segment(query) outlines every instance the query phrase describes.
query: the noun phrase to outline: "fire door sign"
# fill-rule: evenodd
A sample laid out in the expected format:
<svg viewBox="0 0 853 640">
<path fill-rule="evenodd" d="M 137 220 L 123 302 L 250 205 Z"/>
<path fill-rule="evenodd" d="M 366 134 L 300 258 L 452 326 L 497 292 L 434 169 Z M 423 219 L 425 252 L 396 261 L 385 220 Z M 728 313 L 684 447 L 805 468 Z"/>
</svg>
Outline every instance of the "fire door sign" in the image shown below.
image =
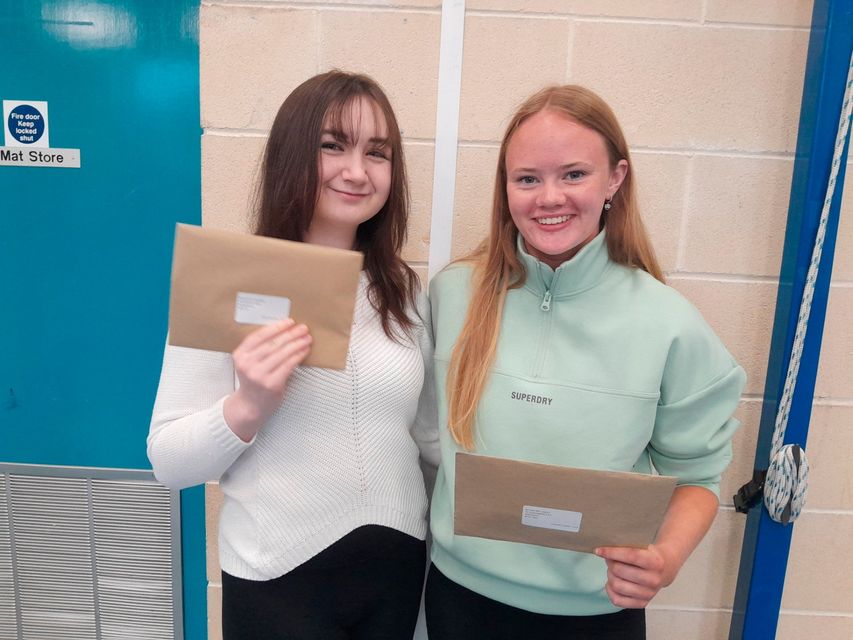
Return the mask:
<svg viewBox="0 0 853 640">
<path fill-rule="evenodd" d="M 80 168 L 80 149 L 51 149 L 49 141 L 48 106 L 47 101 L 33 101 L 3 100 L 4 146 L 0 148 L 0 166 L 22 166 L 76 168 Z"/>
<path fill-rule="evenodd" d="M 3 114 L 5 125 L 5 147 L 32 147 L 49 148 L 48 105 L 46 101 L 19 101 L 3 100 Z"/>
</svg>

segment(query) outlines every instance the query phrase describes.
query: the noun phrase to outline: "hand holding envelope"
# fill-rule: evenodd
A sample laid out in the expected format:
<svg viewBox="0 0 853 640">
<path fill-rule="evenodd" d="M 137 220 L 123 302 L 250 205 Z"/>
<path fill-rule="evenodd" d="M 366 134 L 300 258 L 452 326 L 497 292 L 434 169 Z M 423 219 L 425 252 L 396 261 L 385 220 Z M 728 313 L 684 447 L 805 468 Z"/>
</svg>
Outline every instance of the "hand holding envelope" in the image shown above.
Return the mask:
<svg viewBox="0 0 853 640">
<path fill-rule="evenodd" d="M 361 253 L 308 244 L 186 225 L 177 225 L 172 272 L 169 343 L 173 345 L 227 352 L 232 352 L 247 335 L 262 325 L 289 317 L 309 327 L 313 340 L 311 350 L 303 365 L 344 369 L 362 261 Z"/>
<path fill-rule="evenodd" d="M 653 542 L 676 484 L 674 477 L 572 468 L 462 453 L 456 453 L 456 466 L 454 530 L 456 534 L 532 544 L 591 553 L 598 547 L 645 547 Z"/>
<path fill-rule="evenodd" d="M 312 339 L 305 324 L 296 325 L 291 318 L 260 327 L 247 336 L 232 353 L 234 372 L 239 381 L 238 387 L 225 398 L 223 405 L 223 417 L 233 432 L 245 442 L 250 442 L 281 404 L 291 374 L 305 359 L 309 353 Z"/>
</svg>

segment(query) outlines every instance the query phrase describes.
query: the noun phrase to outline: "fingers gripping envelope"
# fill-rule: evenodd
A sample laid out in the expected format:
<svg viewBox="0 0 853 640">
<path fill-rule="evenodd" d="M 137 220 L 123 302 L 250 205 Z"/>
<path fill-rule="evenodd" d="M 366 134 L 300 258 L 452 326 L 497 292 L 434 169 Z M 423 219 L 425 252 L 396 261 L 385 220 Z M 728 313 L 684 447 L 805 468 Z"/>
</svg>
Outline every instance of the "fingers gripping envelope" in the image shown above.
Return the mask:
<svg viewBox="0 0 853 640">
<path fill-rule="evenodd" d="M 344 369 L 362 261 L 361 253 L 310 244 L 178 224 L 175 240 L 170 301 L 169 344 L 225 352 L 233 351 L 244 337 L 260 326 L 289 317 L 308 326 L 313 338 L 312 348 L 304 364 L 310 366 Z"/>
<path fill-rule="evenodd" d="M 571 468 L 462 453 L 456 453 L 456 468 L 454 530 L 457 534 L 593 553 L 597 547 L 614 546 L 645 547 L 653 542 L 676 484 L 675 477 Z"/>
</svg>

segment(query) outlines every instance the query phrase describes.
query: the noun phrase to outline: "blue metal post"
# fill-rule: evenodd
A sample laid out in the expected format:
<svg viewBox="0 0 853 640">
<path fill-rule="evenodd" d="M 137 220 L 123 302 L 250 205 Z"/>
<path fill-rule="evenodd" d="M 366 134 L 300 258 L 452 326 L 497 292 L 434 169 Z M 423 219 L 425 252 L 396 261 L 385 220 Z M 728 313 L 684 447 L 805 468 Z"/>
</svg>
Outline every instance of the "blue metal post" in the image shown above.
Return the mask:
<svg viewBox="0 0 853 640">
<path fill-rule="evenodd" d="M 208 637 L 207 618 L 207 586 L 205 528 L 205 489 L 203 485 L 181 490 L 181 525 L 183 580 L 183 614 L 184 640 L 203 640 Z"/>
<path fill-rule="evenodd" d="M 853 42 L 853 0 L 815 0 L 814 5 L 788 219 L 755 463 L 755 469 L 767 469 L 774 423 L 793 343 L 798 313 L 827 185 Z M 784 526 L 771 520 L 763 505 L 749 512 L 744 538 L 729 640 L 766 640 L 775 637 L 781 603 L 793 525 Z M 830 214 L 795 393 L 793 397 L 785 443 L 796 443 L 805 449 L 826 311 L 849 141 L 849 136 L 842 158 Z"/>
</svg>

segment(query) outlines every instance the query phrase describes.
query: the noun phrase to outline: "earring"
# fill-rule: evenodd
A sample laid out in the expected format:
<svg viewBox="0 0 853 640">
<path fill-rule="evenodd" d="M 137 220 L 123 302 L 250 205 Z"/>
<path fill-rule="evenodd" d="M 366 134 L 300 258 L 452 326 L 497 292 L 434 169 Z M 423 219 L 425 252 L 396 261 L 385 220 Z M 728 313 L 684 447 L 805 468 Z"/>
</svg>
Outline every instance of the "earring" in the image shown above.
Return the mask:
<svg viewBox="0 0 853 640">
<path fill-rule="evenodd" d="M 611 200 L 613 199 L 606 199 L 602 209 L 606 212 L 610 210 L 612 205 L 611 204 Z"/>
</svg>

